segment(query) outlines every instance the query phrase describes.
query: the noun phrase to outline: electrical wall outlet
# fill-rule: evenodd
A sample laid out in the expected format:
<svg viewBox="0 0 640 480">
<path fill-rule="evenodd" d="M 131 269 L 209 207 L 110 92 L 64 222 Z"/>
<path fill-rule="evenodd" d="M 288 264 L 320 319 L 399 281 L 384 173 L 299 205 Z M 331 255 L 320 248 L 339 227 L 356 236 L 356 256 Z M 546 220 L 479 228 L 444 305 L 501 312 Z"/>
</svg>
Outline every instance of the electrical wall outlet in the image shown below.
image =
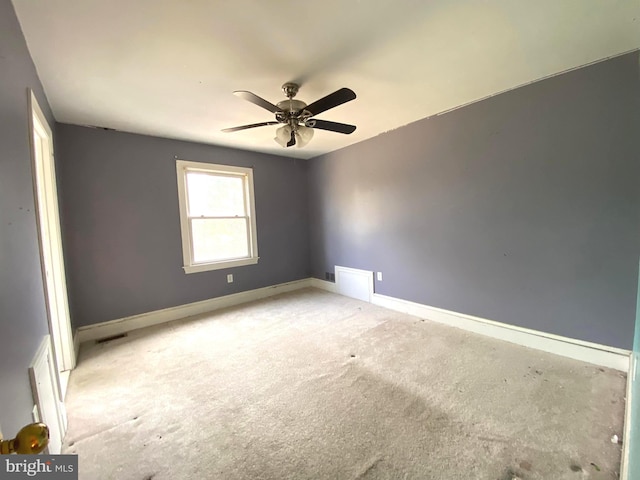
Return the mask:
<svg viewBox="0 0 640 480">
<path fill-rule="evenodd" d="M 382 272 L 377 272 L 377 281 L 382 281 Z"/>
<path fill-rule="evenodd" d="M 228 274 L 227 277 L 227 283 L 233 283 L 233 274 Z"/>
</svg>

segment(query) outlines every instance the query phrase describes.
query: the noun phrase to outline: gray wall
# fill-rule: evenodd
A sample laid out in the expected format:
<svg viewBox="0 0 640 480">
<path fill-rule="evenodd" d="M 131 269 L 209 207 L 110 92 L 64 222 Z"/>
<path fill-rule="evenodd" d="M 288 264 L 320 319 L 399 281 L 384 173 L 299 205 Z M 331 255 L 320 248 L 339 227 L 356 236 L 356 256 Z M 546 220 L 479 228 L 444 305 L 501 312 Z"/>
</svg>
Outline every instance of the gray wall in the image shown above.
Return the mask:
<svg viewBox="0 0 640 480">
<path fill-rule="evenodd" d="M 42 339 L 48 332 L 36 223 L 29 140 L 27 87 L 33 89 L 50 124 L 54 128 L 54 121 L 10 0 L 0 0 L 0 261 L 0 423 L 6 436 L 13 435 L 25 424 L 30 422 L 33 402 L 28 376 L 28 367 Z"/>
<path fill-rule="evenodd" d="M 440 116 L 427 119 L 310 161 L 311 268 L 314 276 L 321 278 L 336 265 L 384 272 L 383 281 L 375 284 L 378 293 L 512 324 L 628 349 L 632 347 L 640 233 L 640 100 L 638 53 L 632 53 L 508 92 Z"/>
<path fill-rule="evenodd" d="M 62 161 L 58 172 L 62 187 L 63 229 L 65 235 L 72 321 L 77 327 L 308 277 L 309 273 L 308 202 L 306 187 L 308 165 L 305 161 L 141 135 L 58 124 L 57 149 Z M 182 253 L 178 204 L 175 156 L 185 160 L 253 167 L 256 205 L 259 264 L 226 270 L 185 274 L 182 268 Z M 226 274 L 234 273 L 234 283 L 226 284 Z"/>
</svg>

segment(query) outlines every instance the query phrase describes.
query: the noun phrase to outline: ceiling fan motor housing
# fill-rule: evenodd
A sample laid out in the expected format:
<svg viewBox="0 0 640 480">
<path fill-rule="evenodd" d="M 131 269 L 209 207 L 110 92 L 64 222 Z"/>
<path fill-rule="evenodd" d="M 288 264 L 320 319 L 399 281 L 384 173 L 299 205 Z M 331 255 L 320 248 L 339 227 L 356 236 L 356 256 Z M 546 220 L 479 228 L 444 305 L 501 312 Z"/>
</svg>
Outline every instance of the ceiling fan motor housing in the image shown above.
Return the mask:
<svg viewBox="0 0 640 480">
<path fill-rule="evenodd" d="M 291 99 L 291 98 L 295 97 L 299 90 L 299 84 L 289 82 L 282 85 L 282 90 L 287 98 Z"/>
<path fill-rule="evenodd" d="M 297 94 L 299 90 L 299 84 L 288 82 L 282 85 L 282 90 L 287 97 L 287 99 L 277 103 L 277 107 L 280 111 L 275 113 L 276 119 L 278 122 L 288 124 L 295 128 L 299 123 L 305 121 L 312 116 L 310 112 L 304 110 L 307 105 L 305 102 L 293 99 Z"/>
<path fill-rule="evenodd" d="M 275 113 L 276 120 L 281 123 L 287 123 L 292 125 L 296 125 L 300 122 L 302 122 L 311 117 L 311 113 L 303 109 L 308 105 L 306 103 L 298 100 L 289 99 L 281 101 L 276 105 L 280 111 Z"/>
<path fill-rule="evenodd" d="M 291 100 L 284 100 L 277 103 L 277 106 L 280 110 L 291 113 L 302 111 L 307 105 L 306 103 L 299 100 L 289 99 Z"/>
</svg>

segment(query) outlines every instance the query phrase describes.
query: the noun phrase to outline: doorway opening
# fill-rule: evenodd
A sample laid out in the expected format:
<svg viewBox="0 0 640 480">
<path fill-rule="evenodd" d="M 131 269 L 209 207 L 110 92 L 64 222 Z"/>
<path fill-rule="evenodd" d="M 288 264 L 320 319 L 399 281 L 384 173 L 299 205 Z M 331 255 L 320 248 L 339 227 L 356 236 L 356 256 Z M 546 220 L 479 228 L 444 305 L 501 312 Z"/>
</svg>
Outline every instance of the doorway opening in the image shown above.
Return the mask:
<svg viewBox="0 0 640 480">
<path fill-rule="evenodd" d="M 62 245 L 54 157 L 54 149 L 52 131 L 33 93 L 30 89 L 29 94 L 31 143 L 33 164 L 33 174 L 37 225 L 38 229 L 43 279 L 50 334 L 52 340 L 60 394 L 60 402 L 64 399 L 70 372 L 75 366 L 75 351 L 70 321 Z"/>
</svg>

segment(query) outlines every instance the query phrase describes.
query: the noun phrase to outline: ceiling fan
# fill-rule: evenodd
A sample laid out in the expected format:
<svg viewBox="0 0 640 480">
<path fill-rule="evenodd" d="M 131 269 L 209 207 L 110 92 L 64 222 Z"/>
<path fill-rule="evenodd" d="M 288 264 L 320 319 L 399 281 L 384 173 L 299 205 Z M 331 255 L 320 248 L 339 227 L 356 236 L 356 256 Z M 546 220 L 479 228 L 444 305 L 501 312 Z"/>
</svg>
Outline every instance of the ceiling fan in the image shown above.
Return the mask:
<svg viewBox="0 0 640 480">
<path fill-rule="evenodd" d="M 318 129 L 347 134 L 351 134 L 357 126 L 312 118 L 321 113 L 355 99 L 356 95 L 353 91 L 347 88 L 342 88 L 308 105 L 300 100 L 293 100 L 299 89 L 299 85 L 295 83 L 286 83 L 281 87 L 287 99 L 279 102 L 275 105 L 248 91 L 233 91 L 235 95 L 259 106 L 275 114 L 275 121 L 270 121 L 223 129 L 222 132 L 233 132 L 262 126 L 284 124 L 276 130 L 275 141 L 283 147 L 304 147 L 313 137 L 314 129 Z"/>
</svg>

